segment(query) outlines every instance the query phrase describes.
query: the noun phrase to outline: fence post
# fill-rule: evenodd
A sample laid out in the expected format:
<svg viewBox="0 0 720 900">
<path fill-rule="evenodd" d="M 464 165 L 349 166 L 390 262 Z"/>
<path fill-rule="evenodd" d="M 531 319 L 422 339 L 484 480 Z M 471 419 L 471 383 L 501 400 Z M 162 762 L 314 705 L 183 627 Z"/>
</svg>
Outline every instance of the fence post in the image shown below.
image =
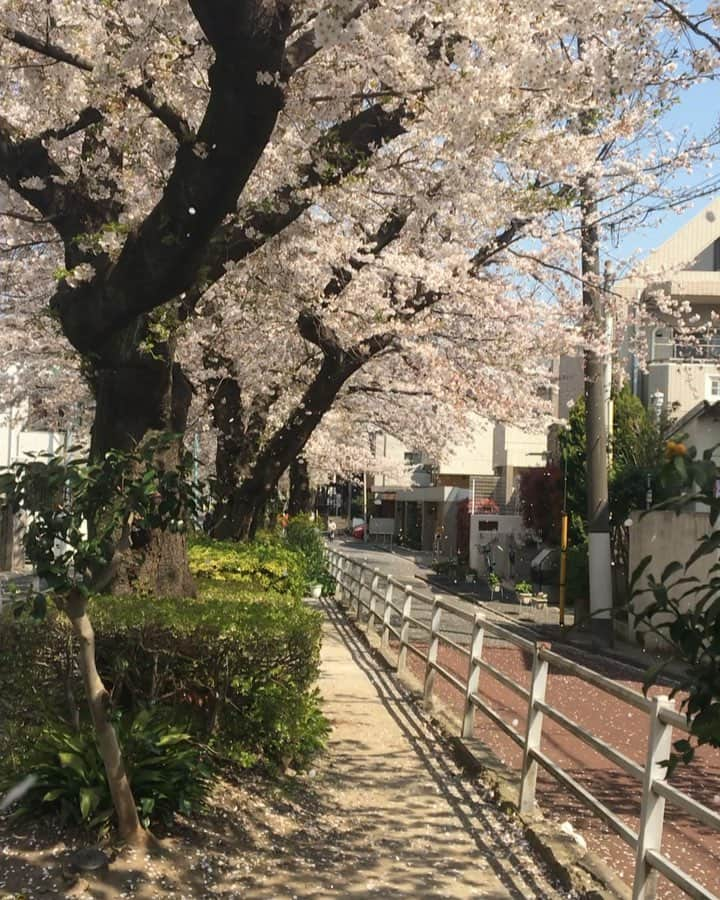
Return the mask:
<svg viewBox="0 0 720 900">
<path fill-rule="evenodd" d="M 333 550 L 326 545 L 326 550 L 328 565 L 328 570 L 329 574 L 334 581 L 337 582 L 337 569 L 336 556 Z"/>
<path fill-rule="evenodd" d="M 475 707 L 470 697 L 477 692 L 479 682 L 480 668 L 479 662 L 482 658 L 485 624 L 485 613 L 477 613 L 474 619 L 470 647 L 470 654 L 465 699 L 465 703 L 461 734 L 463 738 L 473 738 Z"/>
<path fill-rule="evenodd" d="M 373 577 L 371 582 L 370 593 L 368 627 L 368 631 L 373 630 L 375 621 L 377 617 L 376 610 L 376 593 L 381 575 L 380 571 L 377 568 L 373 570 Z"/>
<path fill-rule="evenodd" d="M 356 618 L 359 618 L 360 609 L 359 600 L 359 594 L 358 585 L 362 576 L 362 572 L 361 563 L 353 561 L 352 565 L 350 585 L 350 592 L 351 604 L 353 597 L 356 601 Z M 357 589 L 357 595 L 354 594 Z"/>
<path fill-rule="evenodd" d="M 665 799 L 654 792 L 654 782 L 665 780 L 668 768 L 662 764 L 670 758 L 672 747 L 672 726 L 661 721 L 660 712 L 664 709 L 674 710 L 675 704 L 666 696 L 654 697 L 650 715 L 650 719 L 646 761 L 645 765 L 635 872 L 633 884 L 633 900 L 656 900 L 658 873 L 646 862 L 646 853 L 649 849 L 660 853 L 664 821 Z"/>
<path fill-rule="evenodd" d="M 424 706 L 429 709 L 432 704 L 432 694 L 435 678 L 435 671 L 434 666 L 437 662 L 438 656 L 440 627 L 442 611 L 436 600 L 433 605 L 431 619 L 430 640 L 426 662 L 423 696 Z"/>
<path fill-rule="evenodd" d="M 397 667 L 397 672 L 401 673 L 405 670 L 407 663 L 407 646 L 409 642 L 409 635 L 410 623 L 408 619 L 412 612 L 412 598 L 410 593 L 411 587 L 407 584 L 404 589 L 404 597 L 401 628 L 400 635 L 400 644 Z"/>
<path fill-rule="evenodd" d="M 347 573 L 349 560 L 345 557 L 339 557 L 339 561 L 338 568 L 339 572 L 338 579 L 338 583 L 340 588 L 339 595 L 340 602 L 345 606 L 347 605 Z"/>
<path fill-rule="evenodd" d="M 535 808 L 535 799 L 538 764 L 532 757 L 532 751 L 540 750 L 542 735 L 543 713 L 535 707 L 536 702 L 544 702 L 545 698 L 548 673 L 548 663 L 540 658 L 541 650 L 547 648 L 548 644 L 536 643 L 533 653 L 532 679 L 528 707 L 526 734 L 523 757 L 519 804 L 520 812 L 524 814 L 532 814 Z"/>
<path fill-rule="evenodd" d="M 358 622 L 360 623 L 362 619 L 362 610 L 364 605 L 362 599 L 362 590 L 369 590 L 369 585 L 363 581 L 367 571 L 370 571 L 368 564 L 368 556 L 363 556 L 360 566 L 358 593 Z"/>
<path fill-rule="evenodd" d="M 392 605 L 393 585 L 388 575 L 385 596 L 383 614 L 383 622 L 381 642 L 382 649 L 387 651 L 389 647 L 390 629 L 390 622 L 392 610 Z"/>
</svg>

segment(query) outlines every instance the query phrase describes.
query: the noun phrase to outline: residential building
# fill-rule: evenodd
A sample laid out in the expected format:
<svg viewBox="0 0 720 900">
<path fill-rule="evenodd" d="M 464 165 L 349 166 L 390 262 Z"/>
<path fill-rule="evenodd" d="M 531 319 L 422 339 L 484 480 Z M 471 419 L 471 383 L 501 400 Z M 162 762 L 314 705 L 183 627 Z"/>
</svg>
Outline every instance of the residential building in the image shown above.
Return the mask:
<svg viewBox="0 0 720 900">
<path fill-rule="evenodd" d="M 421 550 L 433 551 L 437 558 L 451 558 L 458 554 L 469 557 L 471 568 L 478 568 L 480 555 L 490 532 L 496 535 L 523 531 L 518 492 L 520 476 L 525 469 L 545 464 L 545 434 L 541 431 L 528 432 L 517 427 L 491 422 L 478 416 L 471 432 L 450 448 L 444 459 L 433 460 L 405 448 L 397 438 L 383 434 L 377 436 L 375 450 L 380 469 L 395 461 L 398 474 L 374 477 L 372 486 L 374 522 L 370 522 L 370 533 L 382 534 L 392 530 L 394 539 Z"/>
<path fill-rule="evenodd" d="M 612 289 L 641 309 L 646 309 L 655 319 L 654 325 L 645 327 L 642 334 L 629 334 L 622 343 L 621 355 L 622 363 L 633 392 L 650 408 L 664 411 L 674 418 L 680 418 L 702 402 L 720 400 L 720 326 L 715 326 L 715 317 L 720 315 L 720 196 L 710 204 L 647 257 L 640 269 L 638 277 L 618 280 Z M 564 357 L 559 363 L 557 415 L 561 418 L 567 417 L 568 404 L 577 399 L 583 391 L 582 357 Z M 631 346 L 639 341 L 646 343 L 646 364 L 641 365 Z M 667 310 L 688 304 L 692 312 L 678 316 Z"/>
</svg>

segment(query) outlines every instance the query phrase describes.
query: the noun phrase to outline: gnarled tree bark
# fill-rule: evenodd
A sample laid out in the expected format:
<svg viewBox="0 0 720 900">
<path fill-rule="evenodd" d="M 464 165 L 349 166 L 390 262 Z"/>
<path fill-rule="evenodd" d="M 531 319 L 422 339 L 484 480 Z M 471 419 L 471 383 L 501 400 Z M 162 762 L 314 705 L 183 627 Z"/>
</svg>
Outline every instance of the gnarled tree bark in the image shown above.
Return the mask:
<svg viewBox="0 0 720 900">
<path fill-rule="evenodd" d="M 142 350 L 143 340 L 134 329 L 100 348 L 92 377 L 96 403 L 91 445 L 91 459 L 100 460 L 110 449 L 128 451 L 140 446 L 150 435 L 169 432 L 178 436 L 176 441 L 158 453 L 157 465 L 169 469 L 175 468 L 179 462 L 192 392 L 189 382 L 174 358 L 174 343 L 155 344 L 150 350 Z M 167 597 L 195 596 L 195 585 L 188 567 L 185 535 L 158 529 L 146 530 L 135 529 L 117 550 L 111 572 L 103 574 L 103 590 L 118 595 L 143 591 Z"/>
</svg>

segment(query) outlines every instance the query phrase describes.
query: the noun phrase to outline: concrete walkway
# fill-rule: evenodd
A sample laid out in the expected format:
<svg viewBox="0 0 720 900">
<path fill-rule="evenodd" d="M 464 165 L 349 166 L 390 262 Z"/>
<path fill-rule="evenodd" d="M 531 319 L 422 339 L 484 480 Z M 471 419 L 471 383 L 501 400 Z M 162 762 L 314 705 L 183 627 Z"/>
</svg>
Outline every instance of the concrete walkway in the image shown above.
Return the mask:
<svg viewBox="0 0 720 900">
<path fill-rule="evenodd" d="M 322 602 L 325 620 L 320 687 L 324 700 L 324 710 L 333 728 L 327 755 L 320 765 L 319 779 L 343 822 L 343 830 L 352 832 L 354 839 L 345 845 L 350 853 L 324 886 L 329 896 L 355 897 L 470 898 L 568 898 L 567 892 L 558 892 L 534 858 L 513 823 L 484 801 L 470 781 L 460 775 L 441 736 L 417 709 L 407 692 L 373 660 L 372 654 L 331 602 Z M 327 896 L 322 889 L 315 896 Z"/>
</svg>

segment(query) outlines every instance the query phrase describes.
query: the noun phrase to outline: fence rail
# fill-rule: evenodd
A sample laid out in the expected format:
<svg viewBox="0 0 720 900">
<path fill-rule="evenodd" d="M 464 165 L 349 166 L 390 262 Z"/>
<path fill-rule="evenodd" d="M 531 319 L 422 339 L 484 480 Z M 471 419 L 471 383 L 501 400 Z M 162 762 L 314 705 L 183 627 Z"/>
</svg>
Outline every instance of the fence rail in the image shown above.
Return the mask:
<svg viewBox="0 0 720 900">
<path fill-rule="evenodd" d="M 673 728 L 688 733 L 688 722 L 668 697 L 649 698 L 551 650 L 547 644 L 530 641 L 486 619 L 484 613 L 470 611 L 449 600 L 423 593 L 357 558 L 328 547 L 329 568 L 336 581 L 338 598 L 354 612 L 359 622 L 366 621 L 368 629 L 380 628 L 382 647 L 389 648 L 391 635 L 398 643 L 398 673 L 406 668 L 408 651 L 424 660 L 423 701 L 431 706 L 437 677 L 443 678 L 465 697 L 461 736 L 472 738 L 476 709 L 488 718 L 523 750 L 519 800 L 520 812 L 531 813 L 536 807 L 537 768 L 541 767 L 602 819 L 634 850 L 636 856 L 632 900 L 654 900 L 657 892 L 657 877 L 659 873 L 690 896 L 704 900 L 719 899 L 662 854 L 662 836 L 666 801 L 709 828 L 720 831 L 720 815 L 666 782 L 666 761 L 671 754 Z M 645 765 L 638 764 L 554 707 L 545 698 L 549 667 L 576 677 L 648 715 L 648 738 Z M 541 749 L 545 716 L 635 779 L 642 794 L 639 828 L 636 832 Z M 486 635 L 531 652 L 533 661 L 529 690 L 482 658 Z M 525 735 L 512 726 L 477 693 L 481 671 L 528 702 Z M 471 625 L 469 649 L 442 633 L 442 623 L 448 613 Z M 440 645 L 451 647 L 468 657 L 468 670 L 464 678 L 443 666 L 439 660 Z M 410 642 L 410 626 L 427 633 L 427 648 L 422 650 Z M 431 611 L 429 625 L 413 614 L 415 604 L 422 604 Z"/>
</svg>

